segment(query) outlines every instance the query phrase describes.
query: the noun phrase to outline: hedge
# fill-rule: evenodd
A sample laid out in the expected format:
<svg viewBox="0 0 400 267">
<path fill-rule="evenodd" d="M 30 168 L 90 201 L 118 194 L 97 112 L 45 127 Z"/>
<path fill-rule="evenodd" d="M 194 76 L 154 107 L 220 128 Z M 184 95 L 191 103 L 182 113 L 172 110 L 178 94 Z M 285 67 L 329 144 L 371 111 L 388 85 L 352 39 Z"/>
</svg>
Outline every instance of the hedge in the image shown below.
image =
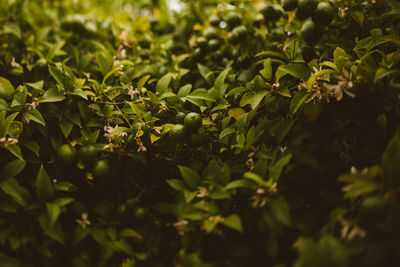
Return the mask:
<svg viewBox="0 0 400 267">
<path fill-rule="evenodd" d="M 195 266 L 293 266 L 298 267 L 343 266 L 397 266 L 400 261 L 400 204 L 398 199 L 400 191 L 400 4 L 393 0 L 346 0 L 328 1 L 306 0 L 258 1 L 173 1 L 180 9 L 163 0 L 143 1 L 107 1 L 1 0 L 0 12 L 0 266 Z"/>
</svg>

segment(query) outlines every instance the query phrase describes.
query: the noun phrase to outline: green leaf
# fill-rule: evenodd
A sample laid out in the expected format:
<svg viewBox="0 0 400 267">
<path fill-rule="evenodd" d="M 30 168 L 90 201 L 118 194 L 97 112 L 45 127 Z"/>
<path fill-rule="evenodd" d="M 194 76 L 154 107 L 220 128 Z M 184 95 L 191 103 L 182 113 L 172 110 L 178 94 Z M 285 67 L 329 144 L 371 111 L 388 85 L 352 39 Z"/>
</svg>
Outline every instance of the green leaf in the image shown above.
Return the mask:
<svg viewBox="0 0 400 267">
<path fill-rule="evenodd" d="M 62 47 L 65 45 L 66 41 L 64 40 L 60 40 L 60 41 L 52 45 L 49 50 L 47 54 L 46 58 L 50 60 L 54 59 L 54 57 L 59 56 L 67 55 L 66 54 L 66 52 L 62 50 Z"/>
<path fill-rule="evenodd" d="M 32 204 L 32 198 L 28 190 L 21 186 L 19 184 L 15 178 L 7 178 L 9 179 L 2 180 L 0 183 L 0 187 L 4 192 L 5 193 L 11 196 L 14 200 L 16 202 L 22 206 L 26 208 L 28 205 Z"/>
<path fill-rule="evenodd" d="M 52 201 L 54 198 L 54 189 L 53 189 L 51 181 L 46 171 L 42 165 L 39 170 L 36 181 L 36 193 L 37 199 L 41 202 L 45 202 Z"/>
<path fill-rule="evenodd" d="M 345 51 L 345 50 L 339 47 L 337 47 L 334 52 L 333 54 L 334 58 L 334 63 L 336 64 L 337 68 L 337 69 L 342 70 L 344 64 L 348 62 L 350 57 L 349 56 Z M 307 88 L 309 88 L 308 85 Z"/>
<path fill-rule="evenodd" d="M 57 183 L 56 183 L 54 187 L 55 190 L 69 192 L 76 191 L 78 188 L 74 185 L 67 181 L 61 181 Z"/>
<path fill-rule="evenodd" d="M 62 88 L 64 88 L 65 84 L 65 75 L 61 70 L 54 66 L 50 65 L 48 65 L 48 68 L 51 75 L 61 87 Z"/>
<path fill-rule="evenodd" d="M 361 27 L 363 26 L 364 18 L 364 13 L 362 9 L 361 8 L 359 9 L 353 9 L 349 12 L 351 16 Z"/>
<path fill-rule="evenodd" d="M 259 185 L 261 186 L 261 185 L 265 184 L 265 182 L 261 177 L 256 174 L 252 172 L 246 172 L 243 174 L 243 178 L 254 181 L 255 182 Z"/>
<path fill-rule="evenodd" d="M 262 91 L 260 91 L 255 94 L 252 92 L 247 93 L 243 95 L 240 102 L 240 106 L 243 107 L 247 105 L 249 103 L 253 110 L 258 106 L 265 96 L 270 95 L 271 93 L 270 91 L 264 90 Z"/>
<path fill-rule="evenodd" d="M 134 230 L 130 228 L 126 228 L 122 230 L 119 234 L 120 237 L 127 238 L 136 238 L 141 239 L 142 237 L 139 233 Z"/>
<path fill-rule="evenodd" d="M 233 214 L 223 219 L 222 224 L 223 224 L 231 228 L 240 232 L 243 232 L 243 229 L 240 217 L 236 214 Z"/>
<path fill-rule="evenodd" d="M 14 144 L 13 145 L 9 145 L 5 147 L 8 150 L 15 156 L 19 159 L 22 160 L 24 160 L 22 154 L 21 150 L 19 146 L 20 145 Z"/>
<path fill-rule="evenodd" d="M 53 225 L 57 220 L 61 212 L 60 206 L 57 205 L 52 203 L 46 203 L 47 212 L 49 220 L 50 220 L 50 224 Z"/>
<path fill-rule="evenodd" d="M 198 89 L 187 95 L 187 98 L 192 99 L 196 99 L 209 101 L 213 102 L 217 101 L 215 99 L 207 90 L 203 89 Z"/>
<path fill-rule="evenodd" d="M 292 155 L 291 153 L 287 153 L 284 155 L 272 165 L 270 166 L 269 171 L 269 179 L 270 179 L 275 182 L 278 180 L 284 167 L 289 163 L 292 157 Z"/>
<path fill-rule="evenodd" d="M 294 77 L 305 80 L 308 79 L 311 73 L 310 69 L 305 65 L 297 63 L 289 63 L 291 64 L 283 65 L 279 66 L 277 71 L 276 74 L 276 81 L 277 83 L 280 79 L 280 78 L 287 74 L 288 74 Z"/>
<path fill-rule="evenodd" d="M 64 233 L 59 222 L 55 222 L 54 224 L 51 223 L 47 213 L 42 213 L 39 217 L 39 222 L 42 229 L 44 233 L 52 239 L 60 243 L 60 244 L 64 244 Z"/>
<path fill-rule="evenodd" d="M 272 213 L 277 220 L 286 225 L 290 226 L 292 221 L 291 218 L 290 212 L 289 205 L 285 199 L 282 197 L 278 197 L 280 198 L 275 198 L 270 200 L 270 208 Z"/>
<path fill-rule="evenodd" d="M 112 66 L 113 62 L 112 56 L 110 54 L 103 51 L 104 52 L 97 52 L 96 55 L 96 60 L 98 64 L 100 70 L 103 76 L 105 76 L 110 70 Z"/>
<path fill-rule="evenodd" d="M 14 86 L 12 85 L 10 81 L 5 78 L 0 76 L 0 98 L 5 98 L 5 100 L 11 100 L 11 97 L 15 90 Z"/>
<path fill-rule="evenodd" d="M 24 84 L 33 88 L 40 91 L 44 89 L 43 88 L 44 81 L 42 80 L 34 83 L 24 83 Z"/>
<path fill-rule="evenodd" d="M 279 58 L 284 60 L 288 60 L 287 59 L 286 55 L 281 52 L 280 52 L 269 50 L 265 51 L 263 51 L 256 54 L 255 56 L 258 57 L 270 57 L 268 58 L 274 57 Z"/>
<path fill-rule="evenodd" d="M 71 95 L 75 95 L 80 97 L 86 100 L 88 99 L 86 92 L 81 89 L 77 89 L 73 90 L 70 94 Z"/>
<path fill-rule="evenodd" d="M 226 97 L 228 97 L 233 95 L 242 93 L 243 92 L 249 91 L 249 89 L 245 87 L 237 87 L 232 89 L 226 94 L 225 98 Z"/>
<path fill-rule="evenodd" d="M 65 96 L 64 96 L 59 92 L 57 88 L 50 88 L 44 93 L 42 102 L 56 102 L 63 101 L 65 98 Z"/>
<path fill-rule="evenodd" d="M 14 177 L 18 175 L 25 167 L 26 163 L 26 161 L 21 160 L 17 159 L 19 160 L 13 160 L 9 162 L 5 165 L 1 171 L 0 176 L 3 177 Z"/>
<path fill-rule="evenodd" d="M 9 107 L 8 103 L 4 99 L 0 98 L 0 112 L 3 111 L 7 111 Z"/>
<path fill-rule="evenodd" d="M 4 25 L 3 30 L 4 33 L 7 33 L 15 35 L 18 39 L 21 39 L 22 35 L 21 30 L 18 24 L 12 23 L 8 23 Z"/>
<path fill-rule="evenodd" d="M 204 230 L 205 229 L 207 233 L 209 233 L 217 226 L 218 222 L 219 221 L 208 219 L 210 218 L 208 218 L 203 221 Z"/>
<path fill-rule="evenodd" d="M 399 73 L 399 70 L 397 69 L 393 69 L 391 70 L 381 67 L 376 71 L 374 79 L 374 83 L 375 83 L 380 80 L 387 76 L 388 76 L 395 73 Z"/>
<path fill-rule="evenodd" d="M 276 125 L 276 129 L 274 135 L 275 138 L 277 142 L 277 144 L 281 144 L 288 133 L 296 121 L 296 119 L 290 119 L 288 120 L 283 120 L 278 124 Z"/>
<path fill-rule="evenodd" d="M 260 73 L 265 79 L 270 80 L 272 79 L 272 66 L 271 59 L 270 57 L 265 60 L 264 59 L 263 67 L 264 67 L 261 71 L 260 69 Z"/>
<path fill-rule="evenodd" d="M 171 81 L 171 77 L 170 73 L 168 73 L 166 74 L 158 80 L 156 87 L 156 91 L 160 94 L 162 94 L 166 92 Z"/>
<path fill-rule="evenodd" d="M 279 87 L 276 91 L 276 93 L 280 94 L 282 96 L 287 97 L 291 97 L 291 95 L 287 87 L 284 87 L 283 86 Z"/>
<path fill-rule="evenodd" d="M 73 123 L 68 120 L 64 118 L 59 122 L 59 126 L 62 132 L 66 139 L 67 137 L 68 139 L 68 137 L 71 132 L 73 127 Z"/>
<path fill-rule="evenodd" d="M 231 118 L 232 117 L 237 120 L 240 116 L 246 113 L 246 111 L 240 108 L 232 108 L 228 110 L 228 114 Z"/>
<path fill-rule="evenodd" d="M 198 186 L 201 180 L 201 178 L 197 172 L 187 167 L 183 166 L 178 166 L 180 172 L 187 185 L 188 185 L 193 189 L 197 189 Z"/>
<path fill-rule="evenodd" d="M 231 182 L 222 189 L 225 191 L 230 190 L 238 188 L 254 188 L 255 186 L 254 182 L 244 179 L 240 179 Z"/>
<path fill-rule="evenodd" d="M 227 87 L 224 86 L 224 82 L 227 75 L 231 69 L 232 68 L 227 68 L 219 74 L 214 83 L 214 87 L 217 91 L 220 98 L 221 97 L 224 95 L 227 88 Z"/>
<path fill-rule="evenodd" d="M 184 196 L 186 203 L 189 203 L 196 197 L 197 193 L 196 191 L 191 191 L 184 189 L 183 190 Z"/>
<path fill-rule="evenodd" d="M 312 74 L 308 79 L 307 82 L 306 87 L 308 90 L 312 90 L 314 82 L 318 77 L 326 75 L 329 75 L 333 73 L 336 73 L 336 71 L 332 69 L 325 69 L 321 70 Z"/>
<path fill-rule="evenodd" d="M 236 130 L 232 128 L 226 128 L 222 130 L 219 136 L 219 139 L 223 139 L 223 138 L 236 132 Z"/>
<path fill-rule="evenodd" d="M 184 189 L 184 185 L 183 181 L 176 179 L 170 179 L 165 181 L 169 184 L 167 185 L 169 185 L 174 189 L 178 191 L 182 191 Z"/>
<path fill-rule="evenodd" d="M 310 93 L 305 90 L 299 90 L 293 97 L 291 100 L 290 104 L 289 109 L 290 114 L 294 115 L 302 105 L 307 99 L 310 94 Z"/>
<path fill-rule="evenodd" d="M 152 75 L 146 75 L 144 76 L 138 81 L 137 86 L 138 91 L 141 92 L 142 89 L 145 84 L 151 76 Z"/>
<path fill-rule="evenodd" d="M 206 81 L 210 84 L 212 84 L 215 79 L 215 77 L 211 71 L 210 69 L 203 65 L 199 63 L 197 65 L 200 72 L 200 73 Z"/>
<path fill-rule="evenodd" d="M 179 88 L 177 96 L 179 97 L 183 97 L 187 96 L 190 92 L 192 88 L 192 84 L 187 84 Z"/>
<path fill-rule="evenodd" d="M 400 158 L 400 129 L 398 129 L 396 134 L 390 141 L 386 148 L 384 153 L 382 157 L 382 164 L 383 168 L 384 178 L 385 185 L 389 188 L 395 187 L 400 185 L 400 164 L 399 166 Z"/>
<path fill-rule="evenodd" d="M 27 118 L 40 124 L 44 126 L 46 126 L 45 122 L 43 117 L 39 111 L 35 109 L 30 109 L 32 110 L 27 110 L 24 114 Z"/>
</svg>

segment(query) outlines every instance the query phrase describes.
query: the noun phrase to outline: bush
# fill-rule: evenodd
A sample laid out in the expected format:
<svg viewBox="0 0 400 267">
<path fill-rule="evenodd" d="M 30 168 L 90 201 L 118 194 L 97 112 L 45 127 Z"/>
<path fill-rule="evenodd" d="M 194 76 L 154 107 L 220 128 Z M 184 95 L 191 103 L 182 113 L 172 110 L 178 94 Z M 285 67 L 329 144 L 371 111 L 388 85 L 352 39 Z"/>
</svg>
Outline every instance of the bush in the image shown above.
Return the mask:
<svg viewBox="0 0 400 267">
<path fill-rule="evenodd" d="M 326 266 L 397 266 L 399 259 L 400 234 L 399 229 L 400 144 L 399 115 L 400 7 L 397 1 L 278 1 L 234 1 L 230 4 L 205 1 L 187 1 L 179 12 L 172 12 L 165 1 L 83 1 L 18 0 L 1 2 L 0 9 L 0 260 L 4 266 L 197 266 Z"/>
</svg>

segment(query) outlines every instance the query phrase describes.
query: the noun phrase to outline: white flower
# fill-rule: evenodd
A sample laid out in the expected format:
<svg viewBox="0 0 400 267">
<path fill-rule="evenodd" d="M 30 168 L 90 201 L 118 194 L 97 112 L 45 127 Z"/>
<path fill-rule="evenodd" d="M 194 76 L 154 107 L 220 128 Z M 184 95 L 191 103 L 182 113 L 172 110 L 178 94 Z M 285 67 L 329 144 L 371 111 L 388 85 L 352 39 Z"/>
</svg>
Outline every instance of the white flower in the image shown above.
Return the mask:
<svg viewBox="0 0 400 267">
<path fill-rule="evenodd" d="M 181 220 L 177 222 L 172 225 L 177 229 L 179 235 L 183 235 L 187 230 L 188 221 L 186 220 Z"/>
<path fill-rule="evenodd" d="M 76 219 L 75 221 L 83 228 L 85 228 L 91 224 L 91 223 L 88 219 L 88 213 L 82 213 L 81 215 L 81 219 Z"/>
</svg>

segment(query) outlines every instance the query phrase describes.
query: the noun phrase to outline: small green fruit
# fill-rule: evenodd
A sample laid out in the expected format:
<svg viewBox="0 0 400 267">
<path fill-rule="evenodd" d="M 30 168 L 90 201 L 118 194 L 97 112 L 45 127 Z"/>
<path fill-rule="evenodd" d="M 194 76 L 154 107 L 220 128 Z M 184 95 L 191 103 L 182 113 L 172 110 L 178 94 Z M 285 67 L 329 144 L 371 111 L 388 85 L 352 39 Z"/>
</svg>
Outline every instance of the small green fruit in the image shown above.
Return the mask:
<svg viewBox="0 0 400 267">
<path fill-rule="evenodd" d="M 184 141 L 186 136 L 185 126 L 181 124 L 177 124 L 173 126 L 172 127 L 169 132 L 169 135 L 172 140 L 178 142 Z"/>
<path fill-rule="evenodd" d="M 204 37 L 198 37 L 196 40 L 196 46 L 200 48 L 206 48 L 207 46 L 207 42 L 208 42 L 206 38 Z"/>
<path fill-rule="evenodd" d="M 81 147 L 78 152 L 78 155 L 81 161 L 85 164 L 91 165 L 92 163 L 93 165 L 97 158 L 97 150 L 95 146 L 91 144 L 89 144 Z"/>
<path fill-rule="evenodd" d="M 209 18 L 210 25 L 215 26 L 213 27 L 218 27 L 220 24 L 221 20 L 220 16 L 216 15 L 211 15 Z"/>
<path fill-rule="evenodd" d="M 61 163 L 65 165 L 71 165 L 75 163 L 77 153 L 74 147 L 73 147 L 69 144 L 64 144 L 60 146 L 59 146 L 56 152 L 57 156 L 57 160 Z"/>
<path fill-rule="evenodd" d="M 218 32 L 214 27 L 210 27 L 206 29 L 205 29 L 203 33 L 204 36 L 207 40 L 216 39 L 218 38 Z"/>
<path fill-rule="evenodd" d="M 260 13 L 263 14 L 265 22 L 271 22 L 279 20 L 280 16 L 281 16 L 281 12 L 272 5 L 268 4 L 270 5 L 267 5 L 260 10 Z"/>
<path fill-rule="evenodd" d="M 109 163 L 107 159 L 103 159 L 105 160 L 99 160 L 95 165 L 92 170 L 92 172 L 95 178 L 104 178 L 110 175 L 111 173 L 111 168 Z"/>
<path fill-rule="evenodd" d="M 177 112 L 176 117 L 175 117 L 177 122 L 181 124 L 184 122 L 184 119 L 186 115 L 184 112 Z"/>
<path fill-rule="evenodd" d="M 135 217 L 140 218 L 144 217 L 146 212 L 144 208 L 140 207 L 138 207 L 135 211 Z"/>
<path fill-rule="evenodd" d="M 316 9 L 318 5 L 318 1 L 316 0 L 299 0 L 297 9 L 295 14 L 297 19 L 302 21 L 310 17 L 315 9 Z"/>
<path fill-rule="evenodd" d="M 323 2 L 320 2 L 317 7 L 314 11 L 312 15 L 312 20 L 316 25 L 321 26 L 327 25 L 331 23 L 331 22 L 334 18 L 336 14 L 336 9 L 327 3 Z"/>
<path fill-rule="evenodd" d="M 301 31 L 301 35 L 304 40 L 308 43 L 310 44 L 314 44 L 316 43 L 322 38 L 323 34 L 324 33 L 322 28 L 318 26 L 310 20 L 310 21 L 305 22 L 302 26 Z"/>
<path fill-rule="evenodd" d="M 240 15 L 238 13 L 232 12 L 228 14 L 227 15 L 225 19 L 225 20 L 228 26 L 228 29 L 232 29 L 237 26 L 241 24 L 242 23 L 242 19 Z"/>
<path fill-rule="evenodd" d="M 210 41 L 209 39 L 208 45 L 208 49 L 211 51 L 216 51 L 220 48 L 221 44 L 219 40 L 215 39 L 211 39 Z"/>
<path fill-rule="evenodd" d="M 247 28 L 243 25 L 239 25 L 241 26 L 238 26 L 233 29 L 233 33 L 238 36 L 239 39 L 245 38 L 247 34 Z"/>
<path fill-rule="evenodd" d="M 286 11 L 291 11 L 295 10 L 298 4 L 298 0 L 282 0 L 281 3 L 282 8 Z"/>
<path fill-rule="evenodd" d="M 184 119 L 184 126 L 191 132 L 197 131 L 202 125 L 202 118 L 200 114 L 193 112 L 191 112 L 186 115 Z"/>
</svg>

